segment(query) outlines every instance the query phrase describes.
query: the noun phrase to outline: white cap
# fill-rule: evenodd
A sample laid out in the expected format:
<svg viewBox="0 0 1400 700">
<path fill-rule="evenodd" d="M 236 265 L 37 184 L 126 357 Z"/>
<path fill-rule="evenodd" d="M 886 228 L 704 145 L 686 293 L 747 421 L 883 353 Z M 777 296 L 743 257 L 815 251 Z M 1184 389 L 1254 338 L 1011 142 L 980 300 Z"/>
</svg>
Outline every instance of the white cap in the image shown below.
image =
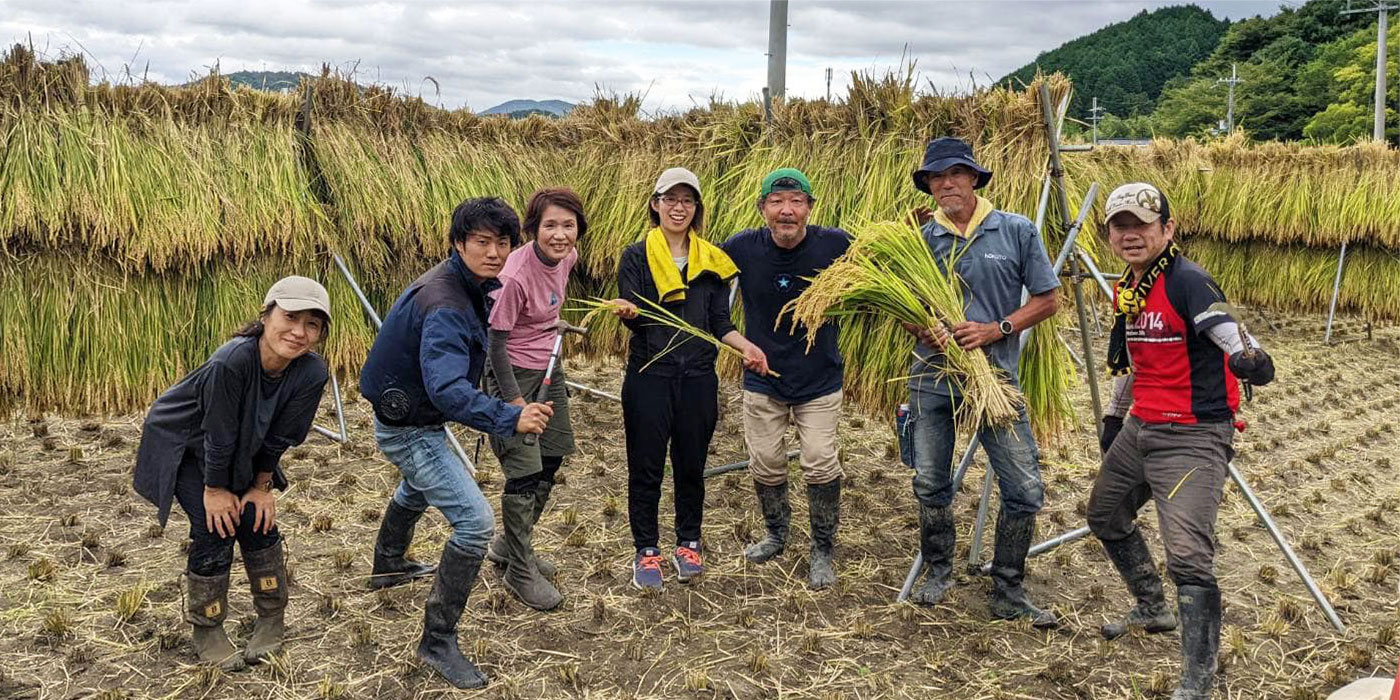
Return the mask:
<svg viewBox="0 0 1400 700">
<path fill-rule="evenodd" d="M 663 194 L 676 185 L 685 184 L 694 189 L 697 197 L 701 197 L 701 187 L 697 176 L 687 169 L 677 167 L 665 170 L 657 180 L 654 190 L 654 194 Z"/>
<path fill-rule="evenodd" d="M 278 307 L 289 311 L 318 310 L 330 317 L 330 299 L 327 291 L 318 281 L 302 276 L 288 276 L 278 281 L 268 290 L 263 303 L 264 307 L 275 302 Z"/>
<path fill-rule="evenodd" d="M 1104 211 L 1104 221 L 1106 222 L 1120 212 L 1130 212 L 1144 223 L 1156 222 L 1167 210 L 1165 197 L 1157 187 L 1143 182 L 1136 182 L 1122 185 L 1113 190 L 1107 198 Z"/>
</svg>

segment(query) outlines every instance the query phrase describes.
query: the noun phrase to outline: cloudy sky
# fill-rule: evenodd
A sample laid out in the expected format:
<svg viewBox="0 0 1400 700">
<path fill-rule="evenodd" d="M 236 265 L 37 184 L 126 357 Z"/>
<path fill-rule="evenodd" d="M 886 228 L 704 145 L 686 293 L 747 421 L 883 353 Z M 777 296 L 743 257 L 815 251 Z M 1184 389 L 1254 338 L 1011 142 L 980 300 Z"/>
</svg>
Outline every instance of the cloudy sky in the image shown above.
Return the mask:
<svg viewBox="0 0 1400 700">
<path fill-rule="evenodd" d="M 766 83 L 767 1 L 651 2 L 500 2 L 453 0 L 123 0 L 0 0 L 0 40 L 31 43 L 44 54 L 83 53 L 98 73 L 123 81 L 128 73 L 160 82 L 180 82 L 217 64 L 224 70 L 318 70 L 323 62 L 354 74 L 358 81 L 391 84 L 449 108 L 484 109 L 511 98 L 585 100 L 598 91 L 644 93 L 648 111 L 683 109 L 716 96 L 733 100 L 753 99 Z M 925 81 L 945 90 L 990 82 L 1066 41 L 1149 9 L 1183 2 L 1111 0 L 932 0 L 905 2 L 791 0 L 789 14 L 787 86 L 790 94 L 817 97 L 826 93 L 825 68 L 833 68 L 832 92 L 841 95 L 851 70 L 881 70 L 898 65 L 906 50 Z M 1240 18 L 1276 12 L 1281 0 L 1196 0 L 1218 17 Z M 429 75 L 442 87 L 439 95 L 425 78 Z"/>
</svg>

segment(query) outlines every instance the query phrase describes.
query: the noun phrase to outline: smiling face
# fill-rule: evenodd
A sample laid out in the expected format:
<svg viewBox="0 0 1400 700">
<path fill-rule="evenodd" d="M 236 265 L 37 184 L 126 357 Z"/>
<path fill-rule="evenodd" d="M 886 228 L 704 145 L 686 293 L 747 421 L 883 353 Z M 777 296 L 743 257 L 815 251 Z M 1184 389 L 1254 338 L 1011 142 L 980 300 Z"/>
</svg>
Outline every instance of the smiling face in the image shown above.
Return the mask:
<svg viewBox="0 0 1400 700">
<path fill-rule="evenodd" d="M 259 342 L 267 352 L 289 363 L 310 351 L 324 336 L 326 325 L 324 317 L 318 312 L 312 310 L 290 311 L 274 305 L 263 316 L 263 331 Z"/>
<path fill-rule="evenodd" d="M 1135 273 L 1141 273 L 1165 250 L 1173 238 L 1175 229 L 1175 219 L 1170 219 L 1164 225 L 1160 219 L 1152 222 L 1143 222 L 1131 212 L 1120 212 L 1108 220 L 1109 241 L 1114 253 L 1126 262 Z"/>
<path fill-rule="evenodd" d="M 511 249 L 510 238 L 506 235 L 499 235 L 492 231 L 481 229 L 470 232 L 462 241 L 454 242 L 454 247 L 470 272 L 480 279 L 493 279 L 498 276 Z"/>
<path fill-rule="evenodd" d="M 945 170 L 926 175 L 926 184 L 937 202 L 939 207 L 950 218 L 956 221 L 964 221 L 971 217 L 976 208 L 975 186 L 978 179 L 978 173 L 965 165 L 955 165 Z"/>
<path fill-rule="evenodd" d="M 760 204 L 760 210 L 768 227 L 772 233 L 775 244 L 784 249 L 790 249 L 802 241 L 806 233 L 806 224 L 811 211 L 811 199 L 806 193 L 798 190 L 772 192 L 766 196 Z"/>
<path fill-rule="evenodd" d="M 679 235 L 688 232 L 694 219 L 699 198 L 694 190 L 688 185 L 680 184 L 672 187 L 665 192 L 652 198 L 650 206 L 658 214 L 660 227 L 668 234 Z"/>
<path fill-rule="evenodd" d="M 542 213 L 536 239 L 538 247 L 542 254 L 552 262 L 557 263 L 567 257 L 576 247 L 579 230 L 576 214 L 566 208 L 550 204 Z"/>
</svg>

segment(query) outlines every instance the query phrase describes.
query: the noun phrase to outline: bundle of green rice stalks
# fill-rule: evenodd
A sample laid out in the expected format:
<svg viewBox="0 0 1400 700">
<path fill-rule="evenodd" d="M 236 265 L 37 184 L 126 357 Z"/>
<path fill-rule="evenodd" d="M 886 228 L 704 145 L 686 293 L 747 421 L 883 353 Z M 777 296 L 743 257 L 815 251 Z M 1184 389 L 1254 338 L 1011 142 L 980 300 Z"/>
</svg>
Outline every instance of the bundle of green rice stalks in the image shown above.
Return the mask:
<svg viewBox="0 0 1400 700">
<path fill-rule="evenodd" d="M 954 271 L 956 259 L 937 261 L 917 228 L 908 223 L 884 222 L 863 227 L 847 253 L 815 277 L 808 289 L 784 307 L 779 321 L 805 325 L 810 349 L 818 330 L 830 318 L 844 318 L 860 314 L 878 314 L 895 321 L 927 328 L 942 327 L 948 329 L 965 320 L 962 284 Z M 984 351 L 967 351 L 951 342 L 943 353 L 925 358 L 937 377 L 946 377 L 963 399 L 955 411 L 955 421 L 961 430 L 975 431 L 985 427 L 1007 426 L 1016 420 L 1024 398 L 990 363 Z"/>
</svg>

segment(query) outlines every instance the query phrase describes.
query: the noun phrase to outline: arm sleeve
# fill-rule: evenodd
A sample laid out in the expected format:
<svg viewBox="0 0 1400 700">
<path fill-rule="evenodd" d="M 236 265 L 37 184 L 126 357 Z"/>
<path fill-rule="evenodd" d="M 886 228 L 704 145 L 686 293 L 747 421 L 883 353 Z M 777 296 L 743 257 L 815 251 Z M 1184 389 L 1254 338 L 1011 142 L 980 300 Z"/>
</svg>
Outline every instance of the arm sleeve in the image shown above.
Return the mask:
<svg viewBox="0 0 1400 700">
<path fill-rule="evenodd" d="M 448 418 L 483 432 L 505 437 L 513 436 L 522 409 L 487 395 L 469 380 L 471 362 L 467 320 L 462 311 L 440 308 L 430 312 L 423 321 L 419 360 L 426 394 L 431 403 Z"/>
<path fill-rule="evenodd" d="M 710 295 L 708 314 L 711 332 L 715 338 L 722 338 L 730 332 L 736 330 L 733 323 L 729 301 L 730 297 L 730 288 L 727 283 L 717 282 L 714 289 Z"/>
<path fill-rule="evenodd" d="M 1060 287 L 1060 283 L 1054 272 L 1046 250 L 1033 224 L 1025 221 L 1021 227 L 1022 254 L 1021 259 L 1021 273 L 1024 286 L 1031 295 L 1040 295 Z"/>
<path fill-rule="evenodd" d="M 204 464 L 204 483 L 207 487 L 230 488 L 230 469 L 237 446 L 241 424 L 242 383 L 235 370 L 221 361 L 209 365 L 209 372 L 202 384 L 200 402 L 203 413 L 201 428 L 203 432 Z"/>
<path fill-rule="evenodd" d="M 1105 414 L 1121 418 L 1126 416 L 1133 403 L 1132 390 L 1134 382 L 1132 373 L 1115 377 L 1111 398 Z"/>
<path fill-rule="evenodd" d="M 618 277 L 619 298 L 629 301 L 640 306 L 645 306 L 638 301 L 642 298 L 641 292 L 643 285 L 639 258 L 631 248 L 624 251 L 619 264 Z M 620 319 L 624 326 L 634 332 L 641 332 L 644 320 L 640 317 L 630 319 Z"/>
<path fill-rule="evenodd" d="M 507 349 L 509 331 L 497 329 L 493 327 L 488 331 L 488 352 L 491 369 L 502 400 L 509 402 L 523 396 L 516 381 Z"/>
<path fill-rule="evenodd" d="M 1245 346 L 1240 333 L 1238 324 L 1231 320 L 1212 325 L 1207 331 L 1209 339 L 1218 347 L 1228 355 L 1243 351 Z M 1249 335 L 1248 340 L 1250 347 L 1255 350 L 1259 350 L 1263 348 L 1253 336 Z"/>
<path fill-rule="evenodd" d="M 312 374 L 275 416 L 261 446 L 254 455 L 252 461 L 255 472 L 274 472 L 274 486 L 285 488 L 285 479 L 281 478 L 279 467 L 281 457 L 289 447 L 301 444 L 306 438 L 311 428 L 329 376 L 322 360 L 317 371 Z"/>
</svg>

